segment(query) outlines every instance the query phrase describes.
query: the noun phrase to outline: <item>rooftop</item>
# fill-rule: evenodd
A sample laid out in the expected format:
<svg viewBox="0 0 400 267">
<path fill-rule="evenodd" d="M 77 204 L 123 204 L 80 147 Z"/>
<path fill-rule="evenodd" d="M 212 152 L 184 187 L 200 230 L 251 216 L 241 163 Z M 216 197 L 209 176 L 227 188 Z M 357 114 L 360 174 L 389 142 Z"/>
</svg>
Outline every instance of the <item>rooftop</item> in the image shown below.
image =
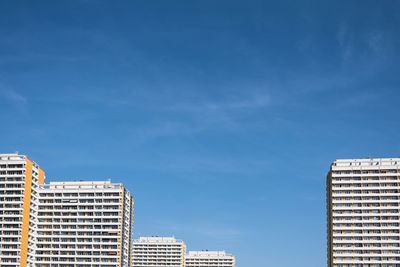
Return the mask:
<svg viewBox="0 0 400 267">
<path fill-rule="evenodd" d="M 17 151 L 16 153 L 4 153 L 0 154 L 0 160 L 23 160 L 27 157 L 24 155 L 19 155 Z"/>
<path fill-rule="evenodd" d="M 400 158 L 363 158 L 361 159 L 338 159 L 334 161 L 331 165 L 333 167 L 381 167 L 399 167 L 400 165 Z"/>
<path fill-rule="evenodd" d="M 104 189 L 117 189 L 122 187 L 122 183 L 111 183 L 110 180 L 106 180 L 108 181 L 71 181 L 55 182 L 51 182 L 48 184 L 43 185 L 40 187 L 47 189 L 91 189 L 95 188 Z"/>
<path fill-rule="evenodd" d="M 218 257 L 233 256 L 230 254 L 226 254 L 226 252 L 224 251 L 212 251 L 204 250 L 202 251 L 189 251 L 188 254 L 189 257 Z"/>
<path fill-rule="evenodd" d="M 180 240 L 175 239 L 175 237 L 166 237 L 153 236 L 149 237 L 140 237 L 137 239 L 133 241 L 136 243 L 172 243 L 183 242 Z"/>
</svg>

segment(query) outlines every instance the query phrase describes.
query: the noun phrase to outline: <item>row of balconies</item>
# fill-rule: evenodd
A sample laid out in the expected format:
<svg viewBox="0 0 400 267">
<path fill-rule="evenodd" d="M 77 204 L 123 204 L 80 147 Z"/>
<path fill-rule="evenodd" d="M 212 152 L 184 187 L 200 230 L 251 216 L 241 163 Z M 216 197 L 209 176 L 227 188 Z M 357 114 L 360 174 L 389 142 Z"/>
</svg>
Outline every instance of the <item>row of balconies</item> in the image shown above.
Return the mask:
<svg viewBox="0 0 400 267">
<path fill-rule="evenodd" d="M 100 262 L 107 263 L 111 263 L 115 262 L 115 263 L 119 262 L 119 256 L 115 257 L 111 257 L 109 256 L 105 257 L 93 258 L 80 258 L 72 257 L 60 258 L 48 257 L 49 256 L 41 258 L 37 256 L 36 261 L 38 263 L 53 263 L 57 262 L 72 263 L 78 263 L 83 262 L 90 263 L 94 262 L 95 263 L 102 263 Z"/>
<path fill-rule="evenodd" d="M 334 220 L 379 220 L 397 220 L 400 218 L 397 216 L 388 216 L 386 215 L 391 215 L 391 213 L 383 213 L 379 214 L 374 214 L 373 216 L 370 214 L 352 214 L 348 215 L 342 214 L 334 214 L 332 215 Z"/>
<path fill-rule="evenodd" d="M 52 198 L 54 199 L 40 199 L 40 203 L 47 204 L 62 203 L 68 205 L 66 204 L 85 203 L 89 204 L 96 203 L 118 203 L 118 205 L 121 201 L 120 202 L 118 198 L 111 198 L 113 199 L 108 198 L 103 200 L 103 198 L 91 199 L 58 199 Z M 76 200 L 79 202 L 74 202 L 72 201 Z"/>
<path fill-rule="evenodd" d="M 82 237 L 87 238 L 93 237 L 100 238 L 108 238 L 116 236 L 120 236 L 119 235 L 118 233 L 112 234 L 96 234 L 92 232 L 88 232 L 84 234 L 69 233 L 68 231 L 68 234 L 59 234 L 52 232 L 54 233 L 48 234 L 41 234 L 43 233 L 37 234 L 37 237 L 42 238 L 46 238 L 50 236 L 60 238 L 78 238 Z"/>
<path fill-rule="evenodd" d="M 351 235 L 333 235 L 333 240 L 378 240 L 400 240 L 400 235 L 398 234 L 353 234 Z M 343 237 L 338 237 L 341 236 Z"/>
<path fill-rule="evenodd" d="M 172 252 L 174 251 L 166 252 L 158 252 L 152 251 L 154 252 L 148 252 L 138 251 L 134 250 L 135 256 L 136 257 L 141 258 L 145 257 L 146 258 L 155 258 L 164 256 L 172 257 L 176 257 L 178 258 L 182 256 L 182 251 Z"/>
<path fill-rule="evenodd" d="M 348 201 L 348 198 L 365 197 L 365 196 L 374 197 L 398 197 L 399 195 L 399 193 L 367 193 L 369 194 L 363 193 L 355 193 L 351 194 L 348 193 L 344 194 L 332 194 L 333 199 L 338 198 L 346 198 Z M 346 196 L 347 195 L 349 196 Z"/>
<path fill-rule="evenodd" d="M 332 205 L 332 209 L 337 211 L 344 210 L 380 210 L 395 209 L 393 210 L 399 209 L 398 207 L 400 206 L 399 203 L 344 203 L 342 204 L 334 204 Z"/>
<path fill-rule="evenodd" d="M 40 256 L 61 257 L 80 256 L 84 256 L 92 258 L 95 258 L 107 256 L 113 257 L 118 256 L 120 255 L 118 251 L 117 250 L 113 251 L 96 251 L 92 252 L 84 251 L 86 252 L 78 251 L 60 251 L 60 254 L 59 251 L 36 251 L 36 255 Z"/>
<path fill-rule="evenodd" d="M 394 250 L 372 250 L 374 251 L 368 250 L 364 250 L 366 251 L 360 250 L 334 250 L 333 254 L 336 255 L 352 255 L 357 254 L 361 256 L 381 256 L 393 254 L 400 254 L 400 251 L 398 250 L 392 251 Z"/>
<path fill-rule="evenodd" d="M 336 224 L 344 224 L 342 223 L 350 224 L 363 223 L 361 224 L 370 223 L 370 225 L 377 223 L 385 223 L 400 222 L 399 220 L 345 220 L 347 221 L 342 220 L 336 221 L 338 220 L 334 220 L 333 223 Z"/>
<path fill-rule="evenodd" d="M 37 247 L 36 251 L 62 251 L 64 250 L 69 251 L 76 250 L 95 251 L 102 250 L 119 249 L 120 247 L 121 246 L 113 245 L 105 245 L 101 246 L 97 245 L 77 245 L 73 244 L 67 245 L 56 245 L 44 245 L 39 244 Z"/>
<path fill-rule="evenodd" d="M 138 256 L 134 255 L 133 262 L 135 263 L 146 262 L 151 263 L 151 262 L 155 264 L 159 264 L 165 262 L 180 262 L 182 261 L 182 257 L 179 257 L 175 259 L 167 258 L 161 258 L 163 259 L 158 258 L 150 259 L 152 258 L 141 259 L 135 258 Z M 134 265 L 135 267 L 135 264 Z"/>
<path fill-rule="evenodd" d="M 358 234 L 367 233 L 365 234 L 378 233 L 399 233 L 400 231 L 399 229 L 390 229 L 382 228 L 384 229 L 374 230 L 370 229 L 366 230 L 367 229 L 357 230 L 353 229 L 349 230 L 339 230 L 335 229 L 332 231 L 334 235 L 335 233 L 342 234 L 351 234 L 353 233 Z"/>
<path fill-rule="evenodd" d="M 62 263 L 64 264 L 46 263 L 42 262 L 40 263 L 35 263 L 34 267 L 115 267 L 120 266 L 119 263 L 112 264 L 112 263 L 103 264 L 99 263 L 93 264 L 94 263 L 86 264 L 82 263 L 76 264 L 68 264 Z M 3 266 L 6 267 L 14 267 L 12 266 Z"/>
<path fill-rule="evenodd" d="M 363 230 L 365 231 L 377 229 L 380 230 L 384 229 L 391 230 L 399 229 L 398 226 L 384 227 L 376 226 L 364 227 L 346 226 L 335 226 L 334 225 L 333 230 L 348 230 L 350 231 L 355 230 L 353 231 L 359 230 Z"/>
<path fill-rule="evenodd" d="M 333 198 L 332 201 L 333 204 L 359 204 L 372 203 L 370 204 L 379 203 L 400 203 L 400 198 L 392 196 L 390 197 L 356 197 L 352 198 L 348 197 L 343 197 Z"/>
<path fill-rule="evenodd" d="M 383 194 L 381 193 L 388 194 L 399 193 L 399 191 L 400 187 L 399 187 L 396 189 L 382 189 L 379 187 L 371 188 L 373 187 L 370 188 L 361 190 L 357 188 L 335 189 L 332 190 L 332 195 L 351 194 L 357 195 L 358 194 Z"/>
<path fill-rule="evenodd" d="M 55 242 L 57 242 L 59 244 L 75 244 L 82 243 L 90 245 L 98 244 L 99 245 L 119 245 L 120 243 L 120 241 L 106 241 L 100 242 L 102 241 L 86 240 L 78 240 L 78 241 L 74 238 L 68 239 L 64 239 L 60 241 L 58 238 L 40 238 L 42 239 L 38 239 L 37 242 L 38 245 L 43 244 L 52 244 Z"/>
<path fill-rule="evenodd" d="M 39 196 L 44 199 L 48 198 L 55 199 L 68 199 L 72 198 L 77 199 L 85 199 L 90 198 L 94 199 L 103 198 L 118 198 L 122 197 L 122 193 L 118 192 L 116 192 L 110 193 L 112 192 L 104 193 L 45 193 L 41 192 L 40 191 Z"/>
<path fill-rule="evenodd" d="M 185 263 L 193 263 L 197 262 L 208 263 L 222 263 L 233 262 L 233 259 L 219 259 L 205 258 L 207 259 L 201 258 L 203 259 L 195 258 L 185 258 Z"/>
<path fill-rule="evenodd" d="M 347 213 L 379 213 L 379 211 L 385 211 L 387 212 L 393 210 L 398 210 L 399 208 L 400 207 L 394 205 L 386 206 L 367 206 L 363 206 L 355 204 L 355 205 L 336 207 L 338 206 L 333 206 L 331 212 L 336 214 Z"/>
<path fill-rule="evenodd" d="M 378 257 L 382 255 L 378 255 L 370 257 L 372 256 L 359 257 L 361 256 L 355 257 L 334 257 L 334 261 L 350 261 L 354 263 L 355 263 L 358 261 L 361 263 L 381 263 L 381 261 L 396 261 L 397 264 L 400 259 L 400 257 Z"/>
<path fill-rule="evenodd" d="M 349 179 L 341 178 L 333 178 L 331 182 L 332 186 L 337 185 L 351 185 L 358 184 L 356 185 L 375 184 L 385 184 L 392 183 L 396 184 L 400 183 L 400 176 L 398 177 L 385 177 L 377 178 L 379 177 L 373 178 L 375 177 L 363 178 L 356 179 L 354 178 Z"/>
<path fill-rule="evenodd" d="M 90 214 L 88 214 L 89 212 L 82 214 L 64 213 L 59 213 L 55 212 L 54 214 L 47 214 L 39 213 L 38 216 L 39 218 L 37 219 L 51 218 L 55 217 L 60 218 L 69 218 L 72 216 L 75 218 L 85 218 L 90 219 L 88 218 L 96 219 L 100 217 L 120 217 L 118 213 L 116 214 L 114 213 L 104 212 L 101 214 L 96 215 Z"/>
<path fill-rule="evenodd" d="M 335 245 L 344 244 L 352 244 L 356 243 L 365 244 L 371 244 L 369 245 L 376 243 L 382 244 L 387 243 L 393 243 L 395 242 L 400 243 L 400 241 L 398 240 L 335 240 L 337 241 L 333 242 Z"/>
<path fill-rule="evenodd" d="M 399 189 L 400 187 L 399 185 L 381 185 L 377 184 L 371 185 L 365 186 L 367 185 L 362 185 L 362 186 L 355 184 L 347 185 L 349 184 L 345 184 L 343 185 L 335 185 L 330 188 L 330 189 L 332 192 L 341 191 L 349 191 L 362 190 L 364 193 L 365 191 L 372 192 L 372 190 L 378 191 L 376 190 L 387 192 L 390 190 L 394 190 L 395 191 Z"/>
<path fill-rule="evenodd" d="M 353 250 L 360 251 L 383 251 L 400 251 L 399 248 L 399 244 L 393 244 L 398 246 L 391 246 L 392 244 L 376 244 L 379 246 L 371 246 L 367 247 L 365 246 L 361 247 L 357 247 L 353 246 L 349 248 L 343 247 L 334 247 L 333 250 L 336 251 L 343 251 L 341 250 L 348 251 L 355 251 Z"/>
<path fill-rule="evenodd" d="M 0 184 L 0 188 L 3 192 L 3 190 L 13 190 L 21 188 L 25 188 L 21 185 L 23 184 L 6 183 L 2 183 Z"/>
<path fill-rule="evenodd" d="M 66 207 L 71 206 L 83 206 L 81 207 L 92 206 L 102 205 L 119 206 L 123 204 L 117 199 L 104 201 L 103 202 L 101 199 L 97 200 L 95 201 L 97 202 L 86 202 L 82 201 L 76 202 L 72 200 L 69 202 L 58 200 L 54 202 L 42 202 L 41 200 L 39 205 L 42 207 L 47 207 L 45 206 L 52 207 L 57 206 L 62 206 Z"/>
<path fill-rule="evenodd" d="M 364 195 L 362 196 L 347 196 L 333 197 L 332 200 L 333 203 L 344 203 L 348 204 L 355 203 L 386 203 L 384 202 L 393 203 L 400 203 L 400 197 L 396 195 L 392 195 L 388 196 L 387 195 L 377 196 Z"/>
<path fill-rule="evenodd" d="M 78 207 L 80 208 L 74 207 L 64 207 L 62 206 L 54 208 L 49 208 L 39 207 L 38 211 L 43 212 L 89 212 L 87 211 L 91 212 L 95 211 L 96 212 L 103 212 L 118 211 L 122 210 L 120 206 L 111 207 L 99 205 L 100 206 L 90 207 Z"/>
<path fill-rule="evenodd" d="M 343 174 L 369 174 L 374 173 L 372 174 L 381 173 L 400 173 L 400 170 L 398 170 L 390 168 L 391 169 L 382 169 L 376 170 L 378 169 L 370 170 L 333 170 L 331 171 L 332 175 Z"/>
<path fill-rule="evenodd" d="M 390 240 L 399 240 L 398 237 L 400 236 L 399 233 L 384 233 L 372 234 L 368 234 L 362 233 L 364 234 L 359 234 L 353 233 L 355 234 L 334 234 L 332 235 L 334 240 L 386 240 L 386 238 L 390 238 Z"/>
<path fill-rule="evenodd" d="M 378 214 L 398 214 L 400 210 L 396 209 L 393 209 L 393 207 L 386 207 L 388 208 L 379 207 L 373 208 L 375 207 L 358 207 L 356 208 L 351 208 L 347 209 L 341 208 L 333 209 L 332 214 L 334 216 L 340 216 L 344 214 L 360 214 L 360 216 L 366 216 L 361 214 L 377 214 L 376 216 L 383 216 Z M 343 215 L 346 216 L 348 215 Z"/>
<path fill-rule="evenodd" d="M 177 244 L 146 244 L 138 242 L 135 239 L 134 244 L 134 246 L 137 247 L 151 247 L 155 248 L 158 247 L 162 248 L 169 247 L 177 247 L 181 248 L 182 246 L 183 245 L 179 243 Z"/>
<path fill-rule="evenodd" d="M 92 225 L 95 223 L 100 223 L 103 225 L 113 225 L 119 222 L 119 220 L 117 219 L 79 219 L 78 222 L 63 222 L 57 221 L 54 219 L 40 219 L 37 224 L 40 225 L 76 225 L 77 223 L 81 224 L 85 224 Z M 108 221 L 103 221 L 106 220 Z"/>
<path fill-rule="evenodd" d="M 65 229 L 71 230 L 69 229 L 76 230 L 104 230 L 116 230 L 120 229 L 120 227 L 116 225 L 111 225 L 113 226 L 107 225 L 88 225 L 84 224 L 86 225 L 66 225 L 68 226 L 62 225 L 63 226 L 57 225 L 48 225 L 44 226 L 42 225 L 37 228 L 40 230 L 50 230 L 54 229 L 58 230 Z"/>
<path fill-rule="evenodd" d="M 347 250 L 351 249 L 364 250 L 379 249 L 383 248 L 388 249 L 399 248 L 400 246 L 399 244 L 390 244 L 386 243 L 382 244 L 373 243 L 372 246 L 370 243 L 366 244 L 354 243 L 346 243 L 348 244 L 340 243 L 341 244 L 334 243 L 336 244 L 332 244 L 332 248 L 334 251 L 339 250 Z M 384 246 L 385 244 L 385 248 Z"/>
</svg>

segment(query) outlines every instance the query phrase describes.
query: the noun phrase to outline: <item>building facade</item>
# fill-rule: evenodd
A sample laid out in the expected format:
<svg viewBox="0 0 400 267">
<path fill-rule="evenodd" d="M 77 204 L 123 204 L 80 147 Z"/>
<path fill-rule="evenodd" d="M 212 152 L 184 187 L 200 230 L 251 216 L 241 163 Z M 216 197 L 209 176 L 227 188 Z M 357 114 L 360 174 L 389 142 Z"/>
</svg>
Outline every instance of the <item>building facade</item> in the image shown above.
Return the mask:
<svg viewBox="0 0 400 267">
<path fill-rule="evenodd" d="M 400 158 L 383 158 L 381 159 L 360 159 L 338 160 L 332 163 L 327 178 L 327 223 L 328 251 L 328 267 L 400 267 L 400 216 L 399 212 L 400 196 Z"/>
<path fill-rule="evenodd" d="M 38 165 L 26 156 L 16 154 L 0 154 L 0 267 L 132 267 L 132 251 L 133 195 L 121 184 L 115 184 L 108 181 L 90 182 L 55 182 L 45 185 L 45 173 Z"/>
<path fill-rule="evenodd" d="M 174 237 L 140 237 L 133 241 L 133 267 L 184 267 L 184 259 L 186 252 L 186 246 L 184 242 L 180 240 L 176 240 Z"/>
<path fill-rule="evenodd" d="M 33 266 L 34 262 L 35 245 L 34 241 L 35 237 L 35 229 L 38 198 L 38 192 L 39 184 L 44 184 L 44 171 L 34 162 L 26 156 L 16 154 L 0 154 L 0 266 L 4 267 L 29 266 Z"/>
<path fill-rule="evenodd" d="M 101 182 L 52 182 L 47 185 L 40 186 L 39 191 L 38 220 L 36 250 L 36 267 L 98 267 L 102 266 L 113 267 L 131 267 L 132 235 L 133 207 L 133 197 L 129 191 L 125 189 L 123 185 L 100 181 Z"/>
<path fill-rule="evenodd" d="M 225 251 L 189 251 L 185 258 L 185 267 L 235 267 L 235 256 L 231 254 L 226 254 Z"/>
<path fill-rule="evenodd" d="M 0 154 L 0 267 L 161 267 L 235 267 L 235 257 L 227 254 L 223 251 L 191 251 L 186 256 L 186 245 L 182 240 L 178 240 L 173 237 L 143 237 L 133 240 L 133 210 L 134 202 L 133 195 L 121 184 L 108 181 L 83 181 L 51 182 L 45 185 L 45 172 L 34 162 L 24 155 L 15 154 Z"/>
</svg>

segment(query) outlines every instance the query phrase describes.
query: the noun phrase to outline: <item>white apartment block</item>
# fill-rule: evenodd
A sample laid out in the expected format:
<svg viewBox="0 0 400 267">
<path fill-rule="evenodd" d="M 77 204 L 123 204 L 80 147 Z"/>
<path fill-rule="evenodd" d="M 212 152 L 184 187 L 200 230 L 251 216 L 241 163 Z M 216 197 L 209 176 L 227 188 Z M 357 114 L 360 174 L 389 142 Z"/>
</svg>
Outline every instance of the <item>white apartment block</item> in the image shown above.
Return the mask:
<svg viewBox="0 0 400 267">
<path fill-rule="evenodd" d="M 185 267 L 235 267 L 235 256 L 230 254 L 226 254 L 225 251 L 189 251 L 185 258 Z"/>
<path fill-rule="evenodd" d="M 131 267 L 133 204 L 133 197 L 129 191 L 124 188 L 122 184 L 118 184 L 102 181 L 100 182 L 52 182 L 47 185 L 40 186 L 39 193 L 38 223 L 36 253 L 36 267 Z"/>
<path fill-rule="evenodd" d="M 400 158 L 384 158 L 380 159 L 359 159 L 337 160 L 332 163 L 327 178 L 327 192 L 328 254 L 328 267 L 400 267 L 400 261 L 400 213 Z"/>
<path fill-rule="evenodd" d="M 24 155 L 14 154 L 0 154 L 0 267 L 33 266 L 35 247 L 34 240 L 38 198 L 38 185 L 44 183 L 44 171 L 34 162 Z"/>
<path fill-rule="evenodd" d="M 108 181 L 92 182 L 54 182 L 44 185 L 45 175 L 43 170 L 26 156 L 16 154 L 0 154 L 0 267 L 132 267 L 132 245 L 133 195 L 121 184 L 115 184 Z"/>
<path fill-rule="evenodd" d="M 180 240 L 176 240 L 174 237 L 140 237 L 133 241 L 133 267 L 184 267 L 184 259 L 186 252 L 186 246 L 184 242 Z"/>
</svg>

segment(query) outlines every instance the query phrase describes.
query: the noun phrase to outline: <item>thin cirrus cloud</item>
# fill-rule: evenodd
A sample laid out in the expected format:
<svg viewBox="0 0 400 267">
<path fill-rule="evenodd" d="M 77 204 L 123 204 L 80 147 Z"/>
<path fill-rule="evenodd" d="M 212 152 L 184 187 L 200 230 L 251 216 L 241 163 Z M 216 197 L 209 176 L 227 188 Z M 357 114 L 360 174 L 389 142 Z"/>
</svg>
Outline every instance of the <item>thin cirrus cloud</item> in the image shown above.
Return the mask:
<svg viewBox="0 0 400 267">
<path fill-rule="evenodd" d="M 244 117 L 247 117 L 247 113 L 257 112 L 261 109 L 266 108 L 271 104 L 269 95 L 265 95 L 258 94 L 243 100 L 215 102 L 211 101 L 207 102 L 193 102 L 189 104 L 184 104 L 180 103 L 176 104 L 166 103 L 163 107 L 158 106 L 158 111 L 164 115 L 149 124 L 143 125 L 138 128 L 136 127 L 126 130 L 135 136 L 135 142 L 138 144 L 143 144 L 153 139 L 168 136 L 173 136 L 192 135 L 211 130 L 222 129 L 226 130 L 235 128 L 242 123 Z M 240 113 L 240 117 L 236 114 Z"/>
<path fill-rule="evenodd" d="M 343 23 L 339 26 L 339 28 L 337 34 L 337 40 L 340 48 L 342 61 L 342 64 L 346 64 L 348 60 L 350 60 L 351 57 L 353 52 L 353 37 L 351 33 L 349 31 L 347 24 Z"/>
<path fill-rule="evenodd" d="M 0 87 L 0 97 L 4 99 L 20 105 L 22 104 L 26 104 L 27 103 L 27 99 L 22 95 L 17 92 L 17 91 L 10 89 L 2 87 Z"/>
<path fill-rule="evenodd" d="M 2 102 L 6 102 L 10 104 L 19 112 L 22 113 L 26 113 L 27 109 L 28 102 L 27 98 L 15 90 L 5 87 L 0 85 L 0 103 Z"/>
<path fill-rule="evenodd" d="M 167 107 L 167 111 L 175 113 L 187 114 L 195 124 L 198 130 L 203 130 L 209 127 L 235 127 L 237 121 L 245 117 L 247 117 L 246 114 L 260 111 L 260 109 L 267 108 L 271 103 L 270 96 L 267 94 L 256 94 L 245 98 L 229 100 L 218 102 L 217 101 L 193 102 L 189 104 L 184 104 L 180 103 Z M 240 118 L 238 115 L 240 112 Z"/>
<path fill-rule="evenodd" d="M 233 242 L 239 240 L 242 236 L 242 231 L 231 226 L 225 225 L 218 222 L 213 223 L 209 221 L 185 222 L 181 222 L 165 220 L 161 220 L 155 223 L 159 229 L 163 232 L 170 232 L 178 234 L 181 233 L 183 237 L 187 233 L 195 233 L 199 236 L 202 236 L 212 238 L 215 240 L 223 240 Z"/>
<path fill-rule="evenodd" d="M 228 100 L 223 101 L 219 102 L 213 101 L 200 102 L 187 104 L 176 104 L 168 107 L 167 109 L 173 111 L 197 112 L 225 110 L 223 111 L 232 111 L 240 109 L 257 109 L 266 107 L 271 104 L 270 98 L 271 100 L 270 95 L 266 94 L 256 94 L 250 96 L 244 97 L 240 99 Z"/>
</svg>

